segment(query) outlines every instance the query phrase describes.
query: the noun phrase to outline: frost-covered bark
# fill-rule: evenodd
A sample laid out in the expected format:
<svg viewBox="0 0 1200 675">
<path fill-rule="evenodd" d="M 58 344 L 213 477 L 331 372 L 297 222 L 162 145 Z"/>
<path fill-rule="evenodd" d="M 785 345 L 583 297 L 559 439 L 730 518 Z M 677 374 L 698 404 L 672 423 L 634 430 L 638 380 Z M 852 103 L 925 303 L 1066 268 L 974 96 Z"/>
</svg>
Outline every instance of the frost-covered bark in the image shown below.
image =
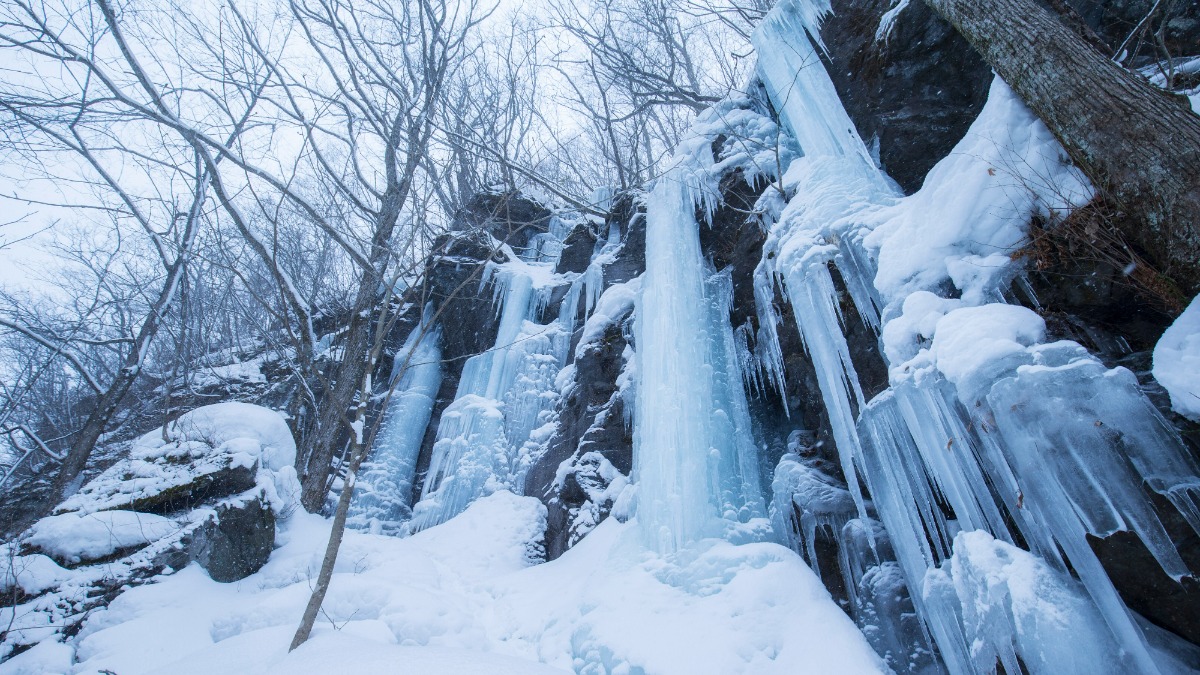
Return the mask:
<svg viewBox="0 0 1200 675">
<path fill-rule="evenodd" d="M 1138 76 L 1106 58 L 1032 0 L 993 0 L 983 4 L 970 0 L 926 0 L 929 5 L 955 26 L 1048 126 L 1073 159 L 1098 188 L 1130 214 L 1124 234 L 1189 295 L 1200 289 L 1200 118 L 1181 100 L 1152 86 Z"/>
</svg>

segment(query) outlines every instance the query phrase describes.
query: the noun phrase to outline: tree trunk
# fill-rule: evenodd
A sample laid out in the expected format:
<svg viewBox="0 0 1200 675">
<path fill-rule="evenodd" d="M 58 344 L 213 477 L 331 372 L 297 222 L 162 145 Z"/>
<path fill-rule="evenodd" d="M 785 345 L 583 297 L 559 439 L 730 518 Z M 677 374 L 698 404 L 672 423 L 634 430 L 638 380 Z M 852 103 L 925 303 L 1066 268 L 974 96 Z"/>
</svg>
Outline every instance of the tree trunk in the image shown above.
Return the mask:
<svg viewBox="0 0 1200 675">
<path fill-rule="evenodd" d="M 1101 193 L 1130 215 L 1122 226 L 1124 237 L 1144 251 L 1149 261 L 1191 298 L 1200 288 L 1200 119 L 1181 98 L 1157 88 L 1102 55 L 1033 0 L 926 0 L 928 5 L 952 24 L 1047 126 Z"/>
<path fill-rule="evenodd" d="M 420 130 L 409 130 L 406 147 L 407 155 L 402 166 L 397 166 L 404 120 L 398 114 L 393 123 L 384 158 L 387 185 L 376 218 L 369 254 L 370 268 L 361 271 L 359 285 L 340 361 L 333 369 L 334 376 L 322 409 L 318 413 L 318 421 L 302 482 L 301 505 L 310 512 L 318 513 L 324 505 L 329 488 L 331 465 L 339 441 L 349 428 L 348 417 L 358 385 L 374 366 L 377 355 L 372 356 L 371 318 L 380 301 L 380 289 L 384 284 L 388 267 L 393 257 L 389 246 L 403 207 L 408 198 L 418 162 L 428 145 L 430 122 L 424 121 Z M 368 390 L 363 396 L 371 396 Z"/>
<path fill-rule="evenodd" d="M 364 274 L 346 333 L 346 340 L 342 347 L 341 360 L 333 366 L 330 385 L 321 402 L 321 407 L 316 412 L 316 428 L 310 437 L 308 458 L 302 480 L 301 505 L 310 512 L 319 513 L 325 504 L 333 458 L 350 428 L 347 422 L 361 380 L 367 368 L 367 356 L 370 349 L 371 315 L 378 300 L 375 290 L 379 285 L 379 276 Z"/>
</svg>

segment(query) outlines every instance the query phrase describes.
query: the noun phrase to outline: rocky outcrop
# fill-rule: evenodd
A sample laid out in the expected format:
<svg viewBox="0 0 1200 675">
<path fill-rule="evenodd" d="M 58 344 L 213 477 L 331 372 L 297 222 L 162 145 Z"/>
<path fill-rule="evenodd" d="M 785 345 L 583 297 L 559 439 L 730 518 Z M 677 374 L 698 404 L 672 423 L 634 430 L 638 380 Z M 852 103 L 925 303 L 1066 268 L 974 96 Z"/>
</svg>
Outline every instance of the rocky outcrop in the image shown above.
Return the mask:
<svg viewBox="0 0 1200 675">
<path fill-rule="evenodd" d="M 456 215 L 451 229 L 458 232 L 486 232 L 499 241 L 507 244 L 519 252 L 529 248 L 531 241 L 536 235 L 548 232 L 552 213 L 544 206 L 516 192 L 492 193 L 487 192 L 475 195 Z"/>
<path fill-rule="evenodd" d="M 573 339 L 573 367 L 556 411 L 558 422 L 545 452 L 526 474 L 524 493 L 542 499 L 548 511 L 545 547 L 548 559 L 555 559 L 610 514 L 614 502 L 632 471 L 632 430 L 627 423 L 627 407 L 633 405 L 620 381 L 632 360 L 633 290 L 626 285 L 645 270 L 644 245 L 644 216 L 637 193 L 623 193 L 617 197 L 604 229 L 620 232 L 622 239 L 619 249 L 615 250 L 602 272 L 606 290 L 594 314 L 580 327 Z"/>
<path fill-rule="evenodd" d="M 259 493 L 217 504 L 212 514 L 205 518 L 191 532 L 186 545 L 187 557 L 205 569 L 214 581 L 231 582 L 240 580 L 259 570 L 267 561 L 274 547 L 276 516 L 263 494 Z"/>
<path fill-rule="evenodd" d="M 277 520 L 295 508 L 300 489 L 294 468 L 295 446 L 289 429 L 280 414 L 251 404 L 226 403 L 197 409 L 181 417 L 165 431 L 157 429 L 132 442 L 128 456 L 94 478 L 48 516 L 0 550 L 10 564 L 0 576 L 0 591 L 32 624 L 53 626 L 66 637 L 78 631 L 89 612 L 108 603 L 122 591 L 197 562 L 217 582 L 239 581 L 262 568 L 273 551 Z M 26 634 L 0 635 L 10 654 L 20 652 Z"/>
</svg>

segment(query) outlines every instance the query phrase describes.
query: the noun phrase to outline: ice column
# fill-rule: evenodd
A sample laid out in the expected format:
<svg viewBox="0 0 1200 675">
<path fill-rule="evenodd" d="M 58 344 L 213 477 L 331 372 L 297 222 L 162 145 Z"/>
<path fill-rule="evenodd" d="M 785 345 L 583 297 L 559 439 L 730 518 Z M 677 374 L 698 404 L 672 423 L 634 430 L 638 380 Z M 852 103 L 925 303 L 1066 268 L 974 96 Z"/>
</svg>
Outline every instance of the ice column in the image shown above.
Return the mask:
<svg viewBox="0 0 1200 675">
<path fill-rule="evenodd" d="M 442 378 L 440 339 L 440 327 L 430 325 L 431 308 L 427 307 L 421 324 L 413 329 L 402 348 L 395 354 L 390 383 L 392 393 L 369 458 L 361 468 L 349 513 L 349 526 L 392 534 L 398 532 L 402 522 L 409 517 L 416 462 Z"/>
<path fill-rule="evenodd" d="M 709 458 L 714 446 L 711 411 L 713 390 L 709 357 L 709 322 L 706 310 L 705 274 L 695 213 L 697 198 L 706 186 L 696 184 L 706 177 L 679 165 L 658 180 L 648 200 L 646 243 L 646 272 L 638 300 L 635 328 L 639 377 L 634 428 L 634 452 L 638 491 L 637 519 L 648 546 L 666 554 L 680 549 L 690 542 L 715 533 L 717 509 L 710 497 Z"/>
<path fill-rule="evenodd" d="M 810 38 L 818 38 L 821 18 L 831 11 L 829 0 L 781 0 L 763 20 L 751 38 L 759 60 L 758 69 L 772 102 L 781 113 L 780 117 L 797 142 L 805 156 L 845 157 L 860 163 L 863 171 L 876 172 L 869 151 L 862 141 L 844 108 Z"/>
<path fill-rule="evenodd" d="M 725 521 L 740 523 L 766 517 L 758 475 L 757 448 L 754 441 L 742 369 L 742 361 L 729 319 L 733 296 L 732 279 L 727 271 L 710 275 L 706 285 L 709 313 L 710 357 L 713 379 L 713 402 L 712 419 L 716 466 L 709 469 L 717 477 L 720 496 L 719 509 Z"/>
</svg>

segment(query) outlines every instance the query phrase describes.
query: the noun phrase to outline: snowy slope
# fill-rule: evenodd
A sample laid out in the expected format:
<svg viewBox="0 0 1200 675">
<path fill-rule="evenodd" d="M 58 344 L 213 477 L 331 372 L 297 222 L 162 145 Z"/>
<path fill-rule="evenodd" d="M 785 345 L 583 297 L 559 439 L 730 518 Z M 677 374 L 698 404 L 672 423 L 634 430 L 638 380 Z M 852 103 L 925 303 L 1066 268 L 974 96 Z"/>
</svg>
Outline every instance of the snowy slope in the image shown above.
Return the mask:
<svg viewBox="0 0 1200 675">
<path fill-rule="evenodd" d="M 463 673 L 647 672 L 664 674 L 881 672 L 880 664 L 861 635 L 795 553 L 775 544 L 734 545 L 718 540 L 704 541 L 686 555 L 663 557 L 645 551 L 634 534 L 634 524 L 608 519 L 581 543 L 555 562 L 531 566 L 544 525 L 544 509 L 537 500 L 502 491 L 477 501 L 458 518 L 405 539 L 349 531 L 315 636 L 292 655 L 286 651 L 315 576 L 328 531 L 328 520 L 298 512 L 280 529 L 281 546 L 261 571 L 235 584 L 214 583 L 195 564 L 159 583 L 131 589 L 90 619 L 78 642 L 75 666 L 70 665 L 71 648 L 46 644 L 5 663 L 5 673 L 231 673 L 403 672 L 452 674 Z"/>
</svg>

